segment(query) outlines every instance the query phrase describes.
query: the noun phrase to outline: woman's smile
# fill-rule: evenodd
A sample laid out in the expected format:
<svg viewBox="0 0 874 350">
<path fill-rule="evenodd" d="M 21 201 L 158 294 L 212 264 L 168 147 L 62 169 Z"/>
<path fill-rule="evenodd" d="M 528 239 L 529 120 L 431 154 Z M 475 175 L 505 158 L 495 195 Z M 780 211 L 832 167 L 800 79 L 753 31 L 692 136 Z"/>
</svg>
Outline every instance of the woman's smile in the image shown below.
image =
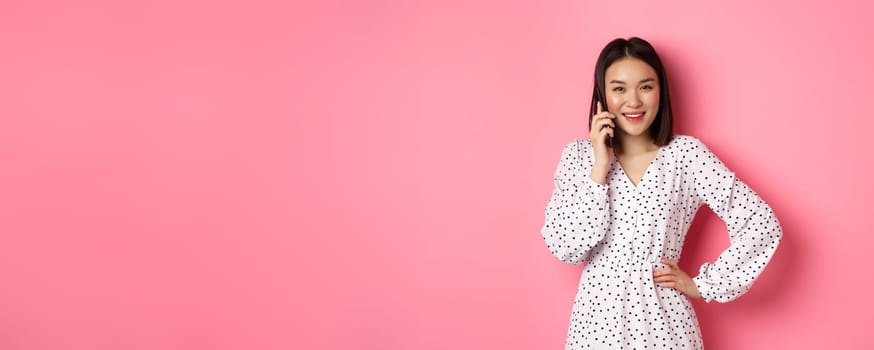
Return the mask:
<svg viewBox="0 0 874 350">
<path fill-rule="evenodd" d="M 645 112 L 635 112 L 631 113 L 622 113 L 623 116 L 631 123 L 638 123 L 643 121 L 644 120 L 643 116 L 645 115 Z"/>
</svg>

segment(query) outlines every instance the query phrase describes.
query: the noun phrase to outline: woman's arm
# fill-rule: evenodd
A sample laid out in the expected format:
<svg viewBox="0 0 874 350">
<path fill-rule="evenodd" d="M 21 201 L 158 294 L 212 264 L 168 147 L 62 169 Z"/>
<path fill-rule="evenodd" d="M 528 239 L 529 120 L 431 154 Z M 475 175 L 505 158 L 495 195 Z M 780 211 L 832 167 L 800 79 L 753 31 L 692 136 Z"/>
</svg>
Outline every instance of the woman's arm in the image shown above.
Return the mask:
<svg viewBox="0 0 874 350">
<path fill-rule="evenodd" d="M 557 259 L 569 264 L 579 264 L 586 258 L 591 249 L 604 238 L 610 217 L 607 192 L 608 186 L 596 183 L 591 179 L 590 174 L 593 162 L 590 141 L 575 141 L 567 145 L 564 149 L 554 177 L 554 190 L 545 210 L 545 222 L 541 232 L 548 248 Z"/>
<path fill-rule="evenodd" d="M 715 300 L 719 302 L 727 302 L 735 299 L 747 291 L 773 256 L 782 237 L 782 229 L 771 208 L 754 191 L 741 181 L 700 141 L 694 139 L 690 153 L 692 159 L 688 168 L 692 171 L 694 192 L 697 197 L 711 208 L 715 214 L 726 223 L 730 240 L 730 246 L 718 256 L 715 262 L 702 264 L 697 276 L 693 280 L 705 301 Z"/>
</svg>

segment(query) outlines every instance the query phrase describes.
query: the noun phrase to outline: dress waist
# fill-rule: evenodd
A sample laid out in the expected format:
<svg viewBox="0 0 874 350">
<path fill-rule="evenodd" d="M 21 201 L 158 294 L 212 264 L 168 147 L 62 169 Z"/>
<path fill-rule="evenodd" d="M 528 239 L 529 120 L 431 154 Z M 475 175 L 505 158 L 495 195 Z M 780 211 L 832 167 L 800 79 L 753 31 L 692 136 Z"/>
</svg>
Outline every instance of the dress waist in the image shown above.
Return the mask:
<svg viewBox="0 0 874 350">
<path fill-rule="evenodd" d="M 628 256 L 616 256 L 598 255 L 593 257 L 586 263 L 585 271 L 602 271 L 606 270 L 613 271 L 621 270 L 642 271 L 647 271 L 651 272 L 656 269 L 662 269 L 670 267 L 662 262 L 662 256 L 643 258 Z"/>
</svg>

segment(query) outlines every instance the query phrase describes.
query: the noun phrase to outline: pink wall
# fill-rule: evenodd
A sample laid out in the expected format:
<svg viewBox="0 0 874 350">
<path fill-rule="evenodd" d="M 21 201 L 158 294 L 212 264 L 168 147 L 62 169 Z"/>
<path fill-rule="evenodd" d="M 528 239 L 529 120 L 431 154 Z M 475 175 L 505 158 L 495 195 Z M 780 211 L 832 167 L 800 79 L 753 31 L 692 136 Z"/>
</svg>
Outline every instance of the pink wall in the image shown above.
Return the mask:
<svg viewBox="0 0 874 350">
<path fill-rule="evenodd" d="M 697 304 L 708 349 L 857 349 L 874 347 L 871 257 L 874 234 L 870 227 L 872 119 L 869 115 L 874 87 L 871 8 L 858 2 L 743 1 L 721 6 L 710 2 L 450 1 L 315 1 L 304 3 L 167 1 L 8 2 L 0 8 L 0 349 L 561 349 L 580 268 L 560 264 L 550 255 L 538 234 L 561 147 L 574 137 L 583 137 L 594 62 L 601 47 L 615 36 L 641 35 L 659 48 L 671 75 L 680 132 L 701 138 L 772 205 L 784 225 L 785 239 L 772 264 L 749 294 L 731 304 Z M 724 226 L 706 209 L 698 217 L 681 266 L 694 271 L 700 263 L 714 258 L 727 242 Z"/>
</svg>

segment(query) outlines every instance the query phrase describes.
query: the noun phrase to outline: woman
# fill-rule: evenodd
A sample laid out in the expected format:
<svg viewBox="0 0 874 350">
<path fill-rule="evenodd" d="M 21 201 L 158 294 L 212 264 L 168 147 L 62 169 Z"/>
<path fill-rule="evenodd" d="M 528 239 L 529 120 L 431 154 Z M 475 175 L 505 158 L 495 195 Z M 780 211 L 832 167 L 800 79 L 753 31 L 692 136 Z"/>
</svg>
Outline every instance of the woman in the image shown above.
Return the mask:
<svg viewBox="0 0 874 350">
<path fill-rule="evenodd" d="M 774 254 L 782 235 L 782 230 L 770 207 L 752 190 L 742 182 L 700 141 L 692 137 L 672 134 L 672 118 L 667 76 L 659 58 L 650 43 L 638 38 L 613 40 L 603 49 L 596 64 L 594 91 L 591 106 L 589 140 L 573 141 L 564 148 L 554 179 L 555 187 L 547 206 L 542 234 L 549 250 L 563 262 L 577 265 L 588 258 L 574 303 L 565 349 L 699 349 L 703 347 L 698 323 L 689 298 L 728 302 L 745 293 Z M 698 209 L 707 204 L 727 225 L 731 244 L 714 262 L 704 264 L 694 279 L 677 266 L 686 233 Z"/>
</svg>

